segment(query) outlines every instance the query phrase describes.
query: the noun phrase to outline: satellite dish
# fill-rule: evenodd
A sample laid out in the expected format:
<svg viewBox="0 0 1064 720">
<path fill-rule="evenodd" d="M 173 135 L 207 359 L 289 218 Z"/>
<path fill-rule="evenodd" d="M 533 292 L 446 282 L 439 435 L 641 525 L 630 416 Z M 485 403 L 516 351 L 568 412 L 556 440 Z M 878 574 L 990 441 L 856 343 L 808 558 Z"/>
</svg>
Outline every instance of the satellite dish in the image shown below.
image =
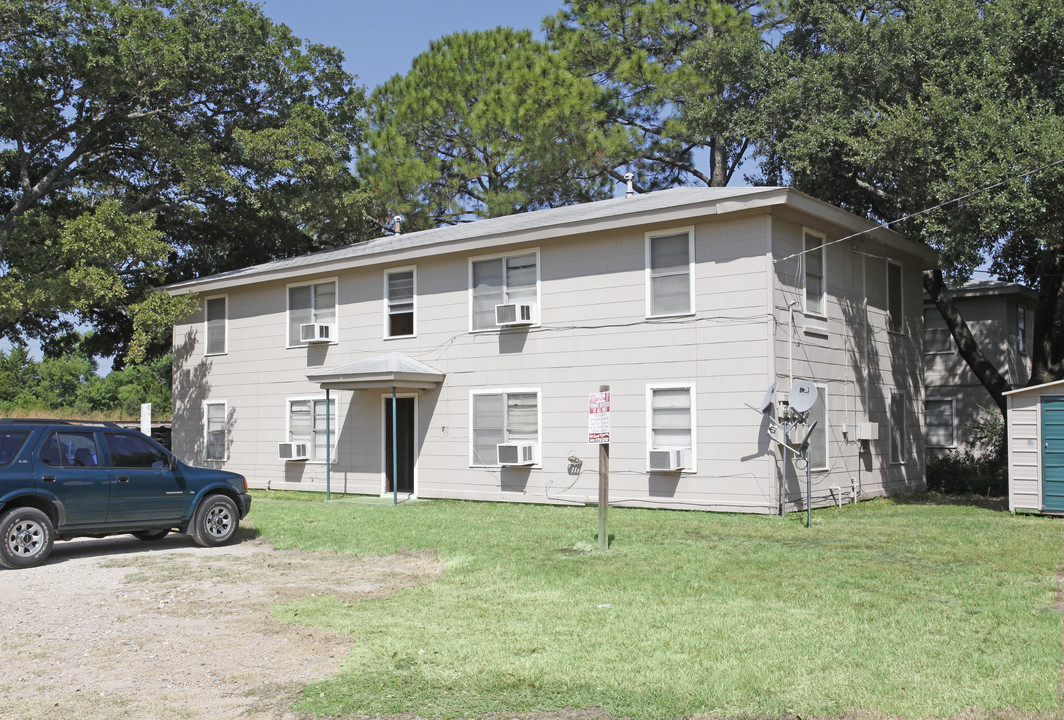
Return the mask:
<svg viewBox="0 0 1064 720">
<path fill-rule="evenodd" d="M 773 382 L 772 384 L 765 394 L 761 402 L 760 407 L 762 413 L 765 414 L 769 413 L 773 409 L 775 402 L 775 397 L 778 386 L 778 382 Z"/>
<path fill-rule="evenodd" d="M 789 406 L 795 411 L 799 413 L 804 413 L 809 411 L 817 401 L 818 393 L 816 386 L 812 382 L 806 381 L 798 381 L 792 388 L 789 394 L 788 399 Z"/>
</svg>

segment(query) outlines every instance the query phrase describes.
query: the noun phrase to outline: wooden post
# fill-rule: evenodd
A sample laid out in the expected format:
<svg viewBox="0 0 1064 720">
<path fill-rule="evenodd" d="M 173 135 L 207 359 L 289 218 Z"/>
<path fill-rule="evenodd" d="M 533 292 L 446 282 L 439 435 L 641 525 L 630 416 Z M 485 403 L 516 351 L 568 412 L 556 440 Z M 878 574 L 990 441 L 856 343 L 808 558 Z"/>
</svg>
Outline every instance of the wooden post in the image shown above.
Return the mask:
<svg viewBox="0 0 1064 720">
<path fill-rule="evenodd" d="M 609 469 L 609 443 L 599 444 L 599 487 L 598 510 L 598 550 L 603 551 L 607 550 L 609 545 L 608 528 Z M 609 385 L 602 385 L 599 392 L 609 392 Z"/>
</svg>

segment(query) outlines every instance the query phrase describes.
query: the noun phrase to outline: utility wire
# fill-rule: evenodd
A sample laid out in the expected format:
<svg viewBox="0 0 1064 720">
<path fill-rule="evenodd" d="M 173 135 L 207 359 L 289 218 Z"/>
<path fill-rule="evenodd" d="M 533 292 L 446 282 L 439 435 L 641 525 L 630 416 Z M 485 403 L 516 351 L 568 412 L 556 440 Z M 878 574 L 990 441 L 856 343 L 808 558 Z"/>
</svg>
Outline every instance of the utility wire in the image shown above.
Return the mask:
<svg viewBox="0 0 1064 720">
<path fill-rule="evenodd" d="M 867 229 L 818 246 L 809 250 L 803 250 L 773 261 L 777 263 L 801 256 L 810 252 L 854 238 L 871 232 L 876 229 L 888 229 L 893 225 L 929 212 L 957 203 L 974 196 L 1058 165 L 1064 164 L 1064 158 L 1007 178 L 938 204 L 903 216 L 889 222 L 876 224 L 876 227 Z"/>
</svg>

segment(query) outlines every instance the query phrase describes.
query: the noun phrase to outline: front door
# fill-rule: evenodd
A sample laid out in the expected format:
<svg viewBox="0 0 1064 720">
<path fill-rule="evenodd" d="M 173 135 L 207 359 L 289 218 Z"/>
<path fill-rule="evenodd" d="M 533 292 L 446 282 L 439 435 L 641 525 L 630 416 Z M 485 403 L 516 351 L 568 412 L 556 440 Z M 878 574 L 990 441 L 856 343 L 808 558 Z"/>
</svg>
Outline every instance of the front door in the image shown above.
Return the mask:
<svg viewBox="0 0 1064 720">
<path fill-rule="evenodd" d="M 395 444 L 397 451 L 393 456 L 392 398 L 386 397 L 384 403 L 384 424 L 385 444 L 384 462 L 386 481 L 386 492 L 390 493 L 394 490 L 400 493 L 413 494 L 414 489 L 415 441 L 415 397 L 401 397 L 396 400 Z"/>
<path fill-rule="evenodd" d="M 1044 512 L 1064 512 L 1064 397 L 1042 397 L 1042 504 Z"/>
</svg>

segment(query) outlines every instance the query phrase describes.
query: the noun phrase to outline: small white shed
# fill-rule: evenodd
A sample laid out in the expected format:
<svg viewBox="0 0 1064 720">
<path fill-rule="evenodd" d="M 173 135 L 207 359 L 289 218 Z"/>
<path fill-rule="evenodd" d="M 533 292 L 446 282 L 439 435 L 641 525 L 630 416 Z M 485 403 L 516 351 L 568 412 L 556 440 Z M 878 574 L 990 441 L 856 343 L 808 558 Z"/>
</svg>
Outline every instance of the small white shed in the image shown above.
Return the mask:
<svg viewBox="0 0 1064 720">
<path fill-rule="evenodd" d="M 1051 514 L 1064 514 L 1064 381 L 1053 382 L 1006 392 L 1007 404 L 1007 434 L 1009 485 L 1009 507 L 1012 512 L 1021 511 Z"/>
</svg>

